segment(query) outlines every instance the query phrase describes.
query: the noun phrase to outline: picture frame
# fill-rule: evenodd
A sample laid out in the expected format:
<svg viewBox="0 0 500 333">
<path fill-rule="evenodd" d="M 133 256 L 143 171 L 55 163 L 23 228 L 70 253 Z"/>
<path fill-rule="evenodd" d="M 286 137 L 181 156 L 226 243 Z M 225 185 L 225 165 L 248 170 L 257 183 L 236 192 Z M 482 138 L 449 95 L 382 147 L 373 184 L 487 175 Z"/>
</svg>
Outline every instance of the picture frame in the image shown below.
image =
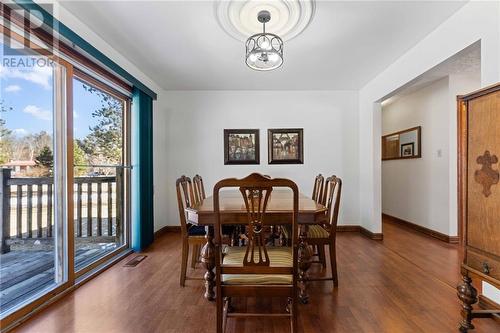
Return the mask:
<svg viewBox="0 0 500 333">
<path fill-rule="evenodd" d="M 260 164 L 260 152 L 259 129 L 224 129 L 224 165 L 231 165 Z"/>
<path fill-rule="evenodd" d="M 412 142 L 410 143 L 402 144 L 401 147 L 401 157 L 405 158 L 414 156 L 414 142 Z"/>
<path fill-rule="evenodd" d="M 303 128 L 280 128 L 278 129 L 268 129 L 268 164 L 304 164 L 303 132 Z"/>
<path fill-rule="evenodd" d="M 413 159 L 422 157 L 422 127 L 419 126 L 414 127 L 387 134 L 381 137 L 381 149 L 382 161 L 404 159 Z M 411 148 L 410 145 L 414 145 Z"/>
</svg>

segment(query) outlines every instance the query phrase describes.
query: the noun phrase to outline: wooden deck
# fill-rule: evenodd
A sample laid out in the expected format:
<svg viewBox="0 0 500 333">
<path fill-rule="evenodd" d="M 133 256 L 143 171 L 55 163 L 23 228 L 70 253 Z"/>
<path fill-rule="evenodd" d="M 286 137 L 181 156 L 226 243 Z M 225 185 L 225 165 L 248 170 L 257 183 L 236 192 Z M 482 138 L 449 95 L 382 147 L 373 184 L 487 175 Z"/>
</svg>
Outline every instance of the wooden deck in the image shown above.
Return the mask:
<svg viewBox="0 0 500 333">
<path fill-rule="evenodd" d="M 0 308 L 5 311 L 50 286 L 54 283 L 54 252 L 49 250 L 33 251 L 28 251 L 12 251 L 8 253 L 0 255 L 0 289 L 1 293 L 0 302 Z M 116 247 L 115 243 L 109 243 L 99 247 L 95 245 L 91 247 L 83 246 L 75 251 L 76 256 L 75 261 L 77 271 L 106 254 L 114 250 Z"/>
</svg>

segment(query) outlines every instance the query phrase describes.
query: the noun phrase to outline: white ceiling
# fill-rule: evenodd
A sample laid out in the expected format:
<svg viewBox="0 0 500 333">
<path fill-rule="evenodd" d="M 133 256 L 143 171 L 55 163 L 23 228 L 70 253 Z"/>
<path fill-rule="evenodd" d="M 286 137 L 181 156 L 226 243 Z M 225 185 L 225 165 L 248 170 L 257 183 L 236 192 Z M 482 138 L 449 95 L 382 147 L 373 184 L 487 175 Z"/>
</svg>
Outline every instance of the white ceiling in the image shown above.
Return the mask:
<svg viewBox="0 0 500 333">
<path fill-rule="evenodd" d="M 247 68 L 244 62 L 245 45 L 227 35 L 218 24 L 214 17 L 214 1 L 61 1 L 64 7 L 78 17 L 105 40 L 163 88 L 169 90 L 339 90 L 358 89 L 383 70 L 460 8 L 466 2 L 444 1 L 426 1 L 420 2 L 398 1 L 376 1 L 358 2 L 317 1 L 315 16 L 303 33 L 284 45 L 284 64 L 280 69 L 269 72 L 257 72 Z"/>
<path fill-rule="evenodd" d="M 447 76 L 456 75 L 467 76 L 471 79 L 475 79 L 479 83 L 481 79 L 481 46 L 480 42 L 476 42 L 447 59 L 396 90 L 382 99 L 382 104 L 384 107 L 395 102 L 403 97 L 413 93 Z"/>
</svg>

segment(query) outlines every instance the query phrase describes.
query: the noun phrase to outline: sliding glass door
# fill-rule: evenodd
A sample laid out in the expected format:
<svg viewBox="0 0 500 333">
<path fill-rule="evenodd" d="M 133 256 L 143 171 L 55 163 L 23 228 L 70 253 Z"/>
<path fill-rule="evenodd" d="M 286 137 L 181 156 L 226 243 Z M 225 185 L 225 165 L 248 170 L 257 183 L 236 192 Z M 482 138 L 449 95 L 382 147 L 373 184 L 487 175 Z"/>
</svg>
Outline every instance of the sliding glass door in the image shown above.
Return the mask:
<svg viewBox="0 0 500 333">
<path fill-rule="evenodd" d="M 126 151 L 127 143 L 126 134 L 127 114 L 127 98 L 80 72 L 73 80 L 74 124 L 73 130 L 74 136 L 74 197 L 75 272 L 84 271 L 126 244 L 126 238 L 127 227 L 124 201 L 128 171 L 126 166 L 127 156 Z"/>
<path fill-rule="evenodd" d="M 129 143 L 128 137 L 130 94 L 125 88 L 93 72 L 77 61 L 61 54 L 41 51 L 23 36 L 0 25 L 1 50 L 0 79 L 0 239 L 1 243 L 0 262 L 0 318 L 3 329 L 53 297 L 80 282 L 79 278 L 94 271 L 129 247 L 128 235 Z"/>
<path fill-rule="evenodd" d="M 66 135 L 67 117 L 67 68 L 64 62 L 56 63 L 52 58 L 35 53 L 21 47 L 17 41 L 11 39 L 8 44 L 0 43 L 3 60 L 0 75 L 1 96 L 0 101 L 0 210 L 1 217 L 0 290 L 1 317 L 47 293 L 68 280 L 67 225 L 67 147 Z"/>
</svg>

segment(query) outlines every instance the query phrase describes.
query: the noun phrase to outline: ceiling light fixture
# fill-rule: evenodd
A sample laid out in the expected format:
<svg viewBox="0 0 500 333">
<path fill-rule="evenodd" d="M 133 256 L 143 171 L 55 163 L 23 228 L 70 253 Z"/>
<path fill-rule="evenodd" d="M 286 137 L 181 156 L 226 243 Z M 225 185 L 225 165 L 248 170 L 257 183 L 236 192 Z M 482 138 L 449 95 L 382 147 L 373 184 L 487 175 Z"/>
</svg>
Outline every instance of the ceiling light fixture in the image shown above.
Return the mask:
<svg viewBox="0 0 500 333">
<path fill-rule="evenodd" d="M 265 24 L 271 20 L 271 16 L 270 12 L 266 10 L 262 10 L 258 14 L 257 18 L 259 22 L 263 24 L 263 32 L 250 36 L 246 42 L 246 63 L 251 69 L 262 71 L 269 71 L 280 67 L 283 62 L 283 41 L 279 36 L 270 33 L 266 33 L 265 28 Z"/>
</svg>

